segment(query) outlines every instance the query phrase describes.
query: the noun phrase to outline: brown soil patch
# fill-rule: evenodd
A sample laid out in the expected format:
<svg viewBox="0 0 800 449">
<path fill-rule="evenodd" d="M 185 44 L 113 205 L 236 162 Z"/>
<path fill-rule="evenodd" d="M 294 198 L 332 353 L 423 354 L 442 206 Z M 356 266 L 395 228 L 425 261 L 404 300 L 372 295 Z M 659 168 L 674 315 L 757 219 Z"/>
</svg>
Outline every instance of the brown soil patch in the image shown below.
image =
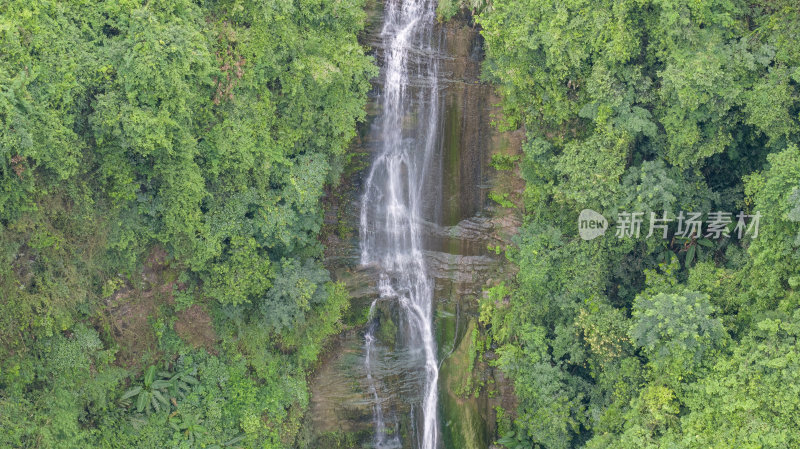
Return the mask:
<svg viewBox="0 0 800 449">
<path fill-rule="evenodd" d="M 165 303 L 172 304 L 174 301 L 172 297 L 174 270 L 169 270 L 166 251 L 159 247 L 154 247 L 147 259 L 141 274 L 141 282 L 128 282 L 107 299 L 104 314 L 104 324 L 119 349 L 116 355 L 116 363 L 121 366 L 134 369 L 141 368 L 152 359 L 158 357 L 157 341 L 151 321 L 158 318 L 159 306 Z"/>
<path fill-rule="evenodd" d="M 116 363 L 127 368 L 141 368 L 148 356 L 154 356 L 157 351 L 157 342 L 151 325 L 148 318 L 154 315 L 157 309 L 151 297 L 143 296 L 138 292 L 126 288 L 114 295 L 113 295 L 106 310 L 106 317 L 110 333 L 119 348 L 116 355 Z"/>
<path fill-rule="evenodd" d="M 217 336 L 213 328 L 210 315 L 199 305 L 195 304 L 188 308 L 177 313 L 177 320 L 174 325 L 174 329 L 182 339 L 196 348 L 204 347 L 208 352 L 213 352 L 214 345 L 217 340 Z"/>
</svg>

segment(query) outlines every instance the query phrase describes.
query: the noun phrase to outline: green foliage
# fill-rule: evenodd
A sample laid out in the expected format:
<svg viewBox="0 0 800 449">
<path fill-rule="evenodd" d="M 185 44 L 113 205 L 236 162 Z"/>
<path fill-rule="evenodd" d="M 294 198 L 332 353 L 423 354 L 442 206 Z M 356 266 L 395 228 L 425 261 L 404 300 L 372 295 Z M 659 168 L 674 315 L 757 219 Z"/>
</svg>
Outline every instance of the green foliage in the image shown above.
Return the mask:
<svg viewBox="0 0 800 449">
<path fill-rule="evenodd" d="M 178 438 L 187 440 L 190 445 L 194 444 L 196 439 L 208 431 L 202 426 L 203 420 L 194 414 L 184 414 L 186 415 L 181 415 L 177 418 L 172 418 L 169 422 L 170 426 L 179 434 Z"/>
<path fill-rule="evenodd" d="M 481 303 L 481 320 L 497 348 L 497 365 L 513 379 L 518 405 L 511 427 L 498 442 L 508 447 L 654 448 L 659 447 L 791 447 L 797 444 L 793 381 L 785 377 L 793 358 L 780 343 L 791 339 L 792 317 L 797 308 L 800 201 L 800 114 L 800 36 L 800 17 L 791 2 L 647 0 L 586 2 L 582 0 L 554 1 L 496 0 L 476 18 L 486 42 L 485 79 L 495 84 L 502 98 L 504 129 L 524 128 L 527 136 L 518 165 L 526 187 L 523 196 L 523 226 L 506 255 L 519 269 L 513 280 L 491 288 Z M 681 211 L 761 214 L 758 237 L 675 237 L 675 217 Z M 611 230 L 589 243 L 577 238 L 575 224 L 579 211 L 591 207 L 611 220 Z M 643 213 L 645 222 L 638 238 L 617 239 L 613 234 L 614 218 L 622 211 Z M 647 237 L 650 214 L 672 218 L 667 238 Z"/>
<path fill-rule="evenodd" d="M 143 385 L 135 386 L 124 393 L 120 398 L 120 402 L 125 404 L 134 399 L 135 407 L 137 412 L 146 412 L 148 415 L 152 410 L 157 412 L 164 408 L 169 408 L 169 403 L 164 394 L 165 391 L 169 384 L 165 379 L 156 379 L 156 366 L 150 366 L 145 372 L 143 381 Z"/>
<path fill-rule="evenodd" d="M 197 385 L 198 381 L 193 377 L 185 372 L 173 373 L 164 371 L 156 372 L 156 366 L 150 366 L 145 371 L 142 385 L 133 386 L 120 397 L 119 402 L 124 405 L 135 404 L 135 410 L 140 413 L 145 412 L 149 414 L 153 411 L 158 412 L 164 409 L 168 411 L 171 407 L 170 403 L 177 404 L 177 398 L 184 398 L 193 385 Z"/>
<path fill-rule="evenodd" d="M 787 35 L 793 19 L 774 20 L 773 11 L 761 9 L 756 20 L 764 29 L 745 30 L 750 16 L 741 3 L 722 0 L 700 6 L 684 1 L 639 1 L 588 3 L 580 1 L 561 3 L 500 0 L 478 17 L 487 45 L 486 78 L 498 84 L 509 128 L 524 122 L 529 133 L 523 172 L 531 190 L 552 184 L 546 195 L 556 200 L 580 206 L 611 205 L 625 167 L 639 164 L 644 160 L 660 159 L 678 168 L 697 170 L 713 155 L 723 154 L 737 163 L 747 152 L 764 152 L 762 135 L 774 135 L 775 129 L 760 117 L 767 114 L 781 123 L 783 131 L 769 141 L 769 149 L 797 139 L 797 87 L 791 84 L 793 69 L 773 70 L 772 65 L 783 65 L 786 57 L 796 64 L 796 52 L 777 56 L 774 42 L 781 38 L 783 46 L 797 37 Z M 756 103 L 773 105 L 768 112 Z M 779 90 L 778 103 L 772 101 Z"/>
<path fill-rule="evenodd" d="M 323 284 L 330 281 L 329 273 L 309 260 L 302 264 L 295 260 L 283 260 L 273 286 L 261 300 L 258 306 L 262 315 L 263 325 L 269 329 L 286 330 L 302 324 L 306 313 L 313 307 L 322 305 L 327 299 L 327 292 Z"/>
<path fill-rule="evenodd" d="M 486 0 L 438 0 L 436 12 L 439 21 L 445 21 L 455 16 L 461 11 L 466 11 L 470 14 L 475 14 L 480 12 L 491 4 Z"/>
<path fill-rule="evenodd" d="M 513 202 L 509 200 L 509 193 L 502 193 L 490 192 L 489 197 L 491 200 L 497 203 L 501 206 L 505 208 L 514 208 L 515 206 Z"/>
<path fill-rule="evenodd" d="M 71 331 L 40 339 L 31 349 L 32 354 L 28 357 L 17 356 L 9 360 L 12 370 L 2 372 L 2 389 L 0 393 L 0 418 L 3 422 L 4 431 L 0 436 L 0 445 L 7 447 L 24 447 L 29 446 L 42 447 L 77 447 L 91 445 L 91 434 L 84 429 L 84 425 L 114 412 L 113 391 L 124 375 L 124 371 L 111 365 L 114 358 L 114 351 L 105 349 L 96 331 L 79 323 Z"/>
<path fill-rule="evenodd" d="M 509 449 L 523 449 L 531 447 L 531 441 L 523 431 L 518 433 L 511 431 L 503 434 L 502 438 L 498 439 L 496 443 L 505 447 Z"/>
<path fill-rule="evenodd" d="M 797 193 L 800 189 L 800 150 L 793 145 L 778 153 L 772 154 L 768 157 L 768 166 L 764 171 L 754 173 L 746 179 L 745 190 L 752 205 L 752 213 L 759 212 L 763 217 L 758 239 L 754 239 L 748 251 L 752 258 L 753 282 L 753 295 L 759 298 L 758 304 L 761 309 L 774 307 L 787 289 L 795 289 L 800 283 L 797 267 L 800 262 L 800 231 L 797 224 L 800 218 L 797 213 L 800 202 L 800 197 Z M 797 297 L 792 294 L 784 306 L 790 310 L 797 306 Z"/>
<path fill-rule="evenodd" d="M 497 170 L 504 171 L 508 171 L 513 169 L 519 160 L 519 156 L 514 156 L 503 154 L 497 153 L 492 155 L 491 162 L 492 167 Z"/>
<path fill-rule="evenodd" d="M 644 352 L 651 364 L 654 373 L 669 384 L 671 379 L 679 381 L 684 377 L 700 372 L 701 365 L 717 355 L 727 336 L 721 321 L 713 316 L 715 312 L 706 295 L 687 291 L 680 294 L 670 294 L 660 293 L 654 297 L 644 296 L 638 297 L 633 306 L 632 326 L 630 332 L 631 341 Z"/>
<path fill-rule="evenodd" d="M 273 275 L 270 269 L 270 262 L 268 257 L 264 257 L 260 252 L 257 243 L 252 238 L 245 241 L 240 237 L 234 236 L 227 251 L 225 263 L 217 263 L 211 268 L 205 290 L 208 294 L 223 303 L 239 304 L 249 302 L 254 298 L 264 294 L 270 288 Z"/>
<path fill-rule="evenodd" d="M 329 335 L 337 331 L 349 297 L 319 264 L 323 249 L 317 238 L 322 222 L 321 198 L 326 184 L 336 182 L 357 123 L 365 117 L 364 104 L 376 67 L 356 39 L 365 21 L 362 0 L 275 2 L 218 2 L 114 0 L 100 3 L 13 0 L 0 3 L 0 298 L 0 446 L 42 448 L 111 447 L 284 447 L 292 441 L 308 399 L 304 381 Z M 140 365 L 149 367 L 124 390 L 121 380 L 141 372 Z M 173 371 L 159 372 L 154 366 L 173 366 Z"/>
<path fill-rule="evenodd" d="M 798 334 L 798 316 L 796 311 L 793 315 L 759 321 L 748 336 L 744 338 L 729 357 L 716 359 L 711 373 L 692 388 L 686 401 L 691 411 L 681 419 L 684 432 L 679 444 L 692 448 L 707 447 L 713 445 L 748 447 L 793 447 L 800 443 L 800 437 L 797 433 L 800 402 L 796 393 L 798 352 L 796 341 Z"/>
</svg>

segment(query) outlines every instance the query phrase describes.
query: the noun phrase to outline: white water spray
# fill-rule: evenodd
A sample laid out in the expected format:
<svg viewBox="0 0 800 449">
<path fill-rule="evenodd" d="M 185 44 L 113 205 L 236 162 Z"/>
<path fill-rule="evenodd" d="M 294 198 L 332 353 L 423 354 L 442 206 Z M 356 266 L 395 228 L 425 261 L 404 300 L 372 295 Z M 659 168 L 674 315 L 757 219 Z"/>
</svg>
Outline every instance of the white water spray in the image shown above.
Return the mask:
<svg viewBox="0 0 800 449">
<path fill-rule="evenodd" d="M 361 263 L 377 265 L 379 273 L 379 298 L 372 304 L 371 315 L 377 301 L 397 301 L 405 334 L 403 341 L 410 351 L 420 350 L 418 371 L 422 378 L 421 404 L 413 404 L 412 414 L 419 414 L 419 425 L 414 439 L 419 449 L 436 449 L 439 445 L 438 391 L 437 387 L 439 371 L 433 328 L 433 281 L 428 274 L 423 256 L 422 226 L 426 218 L 424 200 L 438 197 L 438 193 L 431 193 L 429 189 L 439 189 L 439 185 L 429 182 L 431 167 L 438 165 L 439 125 L 438 64 L 432 42 L 436 0 L 387 0 L 381 37 L 384 53 L 384 81 L 382 93 L 382 109 L 376 129 L 380 146 L 367 178 L 361 205 L 360 226 Z M 376 321 L 372 318 L 365 337 L 365 366 L 369 391 L 372 396 L 375 431 L 374 446 L 381 449 L 401 447 L 398 435 L 387 432 L 383 405 L 374 371 Z"/>
</svg>

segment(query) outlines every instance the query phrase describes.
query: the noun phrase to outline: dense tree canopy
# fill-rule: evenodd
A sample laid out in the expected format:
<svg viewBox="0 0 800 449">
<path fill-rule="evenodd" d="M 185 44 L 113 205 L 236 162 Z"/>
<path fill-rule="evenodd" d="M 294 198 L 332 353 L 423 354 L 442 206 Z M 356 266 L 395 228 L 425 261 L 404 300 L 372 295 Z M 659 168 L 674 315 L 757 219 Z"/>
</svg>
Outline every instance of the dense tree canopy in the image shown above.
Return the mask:
<svg viewBox="0 0 800 449">
<path fill-rule="evenodd" d="M 306 378 L 327 337 L 339 331 L 348 295 L 322 266 L 320 197 L 340 176 L 376 69 L 356 38 L 366 18 L 361 0 L 113 0 L 107 1 L 4 0 L 0 8 L 0 446 L 34 448 L 293 447 L 309 400 Z M 502 97 L 502 127 L 527 133 L 517 168 L 526 184 L 518 205 L 525 220 L 506 255 L 519 269 L 514 278 L 493 286 L 481 302 L 482 335 L 495 363 L 513 381 L 517 408 L 500 414 L 498 443 L 510 448 L 780 448 L 800 446 L 797 338 L 800 330 L 800 13 L 794 0 L 440 0 L 438 12 L 442 20 L 469 9 L 485 40 L 484 76 Z M 590 208 L 610 219 L 607 233 L 589 242 L 579 237 L 577 216 Z M 700 213 L 703 229 L 689 233 L 683 213 Z M 731 213 L 715 233 L 711 225 L 713 212 Z M 640 233 L 620 226 L 641 212 Z M 737 213 L 761 227 L 739 226 Z M 664 220 L 665 228 L 650 228 L 655 217 Z"/>
<path fill-rule="evenodd" d="M 795 347 L 794 324 L 798 308 L 800 163 L 800 13 L 795 2 L 748 0 L 692 1 L 674 0 L 598 1 L 492 0 L 476 18 L 486 41 L 485 77 L 499 88 L 507 128 L 524 127 L 527 135 L 519 170 L 527 183 L 521 203 L 525 223 L 507 257 L 520 267 L 515 282 L 494 287 L 481 306 L 487 336 L 498 348 L 498 365 L 512 376 L 519 401 L 511 431 L 499 441 L 509 447 L 628 447 L 794 447 L 800 435 L 793 414 L 800 404 L 792 377 Z M 587 208 L 601 212 L 611 223 L 605 235 L 589 242 L 578 237 L 578 213 Z M 678 235 L 679 212 L 701 212 L 702 234 Z M 623 213 L 642 212 L 641 234 L 617 236 Z M 760 216 L 759 232 L 737 234 L 738 213 Z M 709 234 L 713 211 L 731 212 L 732 222 Z M 659 227 L 647 238 L 652 215 L 669 220 L 665 240 Z"/>
<path fill-rule="evenodd" d="M 336 332 L 348 297 L 320 265 L 321 198 L 325 184 L 336 182 L 357 121 L 361 120 L 375 65 L 355 38 L 365 19 L 361 1 L 296 0 L 266 1 L 113 0 L 104 2 L 11 0 L 0 3 L 0 388 L 0 446 L 50 448 L 105 447 L 284 447 L 293 443 L 308 397 L 304 375 L 315 361 L 325 337 Z"/>
</svg>

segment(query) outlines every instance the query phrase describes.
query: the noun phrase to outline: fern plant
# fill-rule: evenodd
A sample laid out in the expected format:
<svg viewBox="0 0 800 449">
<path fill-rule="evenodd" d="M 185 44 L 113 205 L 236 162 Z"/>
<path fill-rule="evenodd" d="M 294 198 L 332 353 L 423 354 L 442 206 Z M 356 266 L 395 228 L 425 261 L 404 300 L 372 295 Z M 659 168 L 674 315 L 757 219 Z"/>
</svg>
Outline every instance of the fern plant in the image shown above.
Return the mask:
<svg viewBox="0 0 800 449">
<path fill-rule="evenodd" d="M 523 429 L 518 432 L 510 431 L 503 435 L 496 443 L 508 449 L 530 449 L 534 447 L 527 434 Z"/>
<path fill-rule="evenodd" d="M 162 371 L 157 374 L 168 383 L 166 390 L 168 393 L 170 398 L 177 400 L 179 398 L 184 398 L 186 394 L 190 391 L 192 387 L 199 384 L 199 381 L 185 371 L 175 373 L 171 373 L 167 371 Z"/>
<path fill-rule="evenodd" d="M 190 443 L 194 443 L 195 439 L 201 434 L 207 433 L 207 431 L 202 424 L 203 420 L 198 415 L 192 414 L 178 414 L 181 416 L 176 420 L 170 420 L 169 424 L 175 431 L 180 433 L 182 437 L 189 441 Z"/>
<path fill-rule="evenodd" d="M 146 371 L 142 385 L 135 386 L 125 392 L 120 399 L 120 403 L 125 406 L 129 406 L 134 397 L 135 399 L 136 409 L 139 413 L 144 412 L 148 414 L 154 411 L 158 412 L 163 408 L 169 408 L 169 403 L 164 394 L 170 386 L 170 381 L 156 378 L 156 366 L 150 366 Z"/>
</svg>

